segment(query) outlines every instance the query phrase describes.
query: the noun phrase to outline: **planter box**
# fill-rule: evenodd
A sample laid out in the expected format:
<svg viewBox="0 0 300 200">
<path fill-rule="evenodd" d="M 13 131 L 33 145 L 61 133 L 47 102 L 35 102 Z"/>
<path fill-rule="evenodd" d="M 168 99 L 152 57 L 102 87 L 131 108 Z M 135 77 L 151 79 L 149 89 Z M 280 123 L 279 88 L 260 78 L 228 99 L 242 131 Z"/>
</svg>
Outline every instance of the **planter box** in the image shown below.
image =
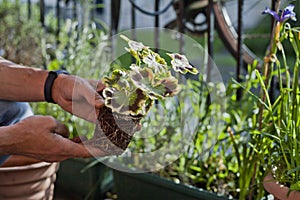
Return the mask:
<svg viewBox="0 0 300 200">
<path fill-rule="evenodd" d="M 112 187 L 112 171 L 102 163 L 98 163 L 92 167 L 88 168 L 86 171 L 82 172 L 82 169 L 86 167 L 93 159 L 68 159 L 60 163 L 60 168 L 57 173 L 56 190 L 57 193 L 63 193 L 70 196 L 70 195 L 75 197 L 79 199 L 101 199 L 106 191 Z"/>
<path fill-rule="evenodd" d="M 171 181 L 153 174 L 146 173 L 142 174 L 138 173 L 127 173 L 113 170 L 115 188 L 118 196 L 118 200 L 142 200 L 158 200 L 162 199 L 167 200 L 220 200 L 228 199 L 226 197 L 217 195 L 217 194 L 209 192 L 205 190 L 194 187 L 181 184 L 177 184 Z"/>
</svg>

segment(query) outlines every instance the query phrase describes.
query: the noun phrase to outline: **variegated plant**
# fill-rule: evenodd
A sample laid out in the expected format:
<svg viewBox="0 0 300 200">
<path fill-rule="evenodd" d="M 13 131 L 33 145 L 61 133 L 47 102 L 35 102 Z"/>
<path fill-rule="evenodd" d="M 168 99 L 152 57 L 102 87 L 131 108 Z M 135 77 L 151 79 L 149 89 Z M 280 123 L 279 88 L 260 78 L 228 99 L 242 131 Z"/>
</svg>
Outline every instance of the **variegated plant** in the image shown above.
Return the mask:
<svg viewBox="0 0 300 200">
<path fill-rule="evenodd" d="M 140 42 L 137 42 L 129 39 L 121 34 L 121 38 L 128 42 L 129 48 L 125 48 L 135 59 L 135 63 L 132 63 L 128 70 L 122 69 L 123 70 L 118 69 L 113 71 L 109 77 L 105 77 L 103 80 L 107 87 L 103 91 L 103 96 L 105 100 L 105 105 L 113 110 L 111 112 L 116 112 L 121 114 L 135 116 L 142 116 L 146 115 L 155 100 L 175 96 L 181 89 L 178 79 L 171 74 L 171 69 L 181 74 L 185 74 L 188 72 L 193 74 L 197 74 L 198 70 L 192 66 L 190 64 L 186 57 L 177 53 L 167 53 L 167 55 L 171 57 L 171 63 L 169 64 L 157 53 L 151 50 L 150 47 L 146 46 Z"/>
</svg>

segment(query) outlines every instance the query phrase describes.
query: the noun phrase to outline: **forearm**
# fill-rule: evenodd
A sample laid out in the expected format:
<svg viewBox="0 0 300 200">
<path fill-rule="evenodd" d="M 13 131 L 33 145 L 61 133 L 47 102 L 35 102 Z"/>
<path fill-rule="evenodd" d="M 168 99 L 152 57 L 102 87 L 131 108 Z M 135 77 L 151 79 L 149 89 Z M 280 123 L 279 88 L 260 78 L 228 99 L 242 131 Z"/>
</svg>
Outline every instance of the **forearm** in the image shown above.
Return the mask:
<svg viewBox="0 0 300 200">
<path fill-rule="evenodd" d="M 9 61 L 0 58 L 0 99 L 6 100 L 21 101 L 44 101 L 44 83 L 48 74 L 48 71 L 23 66 L 15 64 Z"/>
<path fill-rule="evenodd" d="M 3 155 L 10 153 L 8 149 L 13 145 L 14 141 L 15 140 L 11 140 L 10 137 L 12 135 L 10 135 L 13 131 L 12 132 L 13 126 L 4 126 L 0 127 L 0 156 Z"/>
</svg>

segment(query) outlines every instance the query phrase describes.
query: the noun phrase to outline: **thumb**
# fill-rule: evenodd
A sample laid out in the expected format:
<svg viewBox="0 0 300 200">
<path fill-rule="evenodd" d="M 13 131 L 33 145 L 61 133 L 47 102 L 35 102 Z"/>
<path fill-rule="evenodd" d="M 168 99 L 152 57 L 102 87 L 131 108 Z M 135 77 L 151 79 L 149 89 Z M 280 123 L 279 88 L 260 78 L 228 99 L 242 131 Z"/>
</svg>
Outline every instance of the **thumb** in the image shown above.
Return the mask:
<svg viewBox="0 0 300 200">
<path fill-rule="evenodd" d="M 94 106 L 95 108 L 99 108 L 103 107 L 104 103 L 104 101 L 103 99 L 98 92 L 98 90 L 103 88 L 104 86 L 100 81 L 98 82 L 96 87 L 93 87 L 87 80 L 87 84 L 82 84 L 83 87 L 85 87 L 85 88 L 81 88 L 80 92 L 81 91 L 85 92 L 84 93 L 83 95 L 86 100 L 89 104 Z"/>
<path fill-rule="evenodd" d="M 69 131 L 66 125 L 63 124 L 56 120 L 56 126 L 55 126 L 53 130 L 52 128 L 52 132 L 60 135 L 66 138 L 68 138 L 70 135 Z"/>
<path fill-rule="evenodd" d="M 104 106 L 104 101 L 102 97 L 97 93 L 95 93 L 95 108 L 99 108 L 98 109 Z"/>
</svg>

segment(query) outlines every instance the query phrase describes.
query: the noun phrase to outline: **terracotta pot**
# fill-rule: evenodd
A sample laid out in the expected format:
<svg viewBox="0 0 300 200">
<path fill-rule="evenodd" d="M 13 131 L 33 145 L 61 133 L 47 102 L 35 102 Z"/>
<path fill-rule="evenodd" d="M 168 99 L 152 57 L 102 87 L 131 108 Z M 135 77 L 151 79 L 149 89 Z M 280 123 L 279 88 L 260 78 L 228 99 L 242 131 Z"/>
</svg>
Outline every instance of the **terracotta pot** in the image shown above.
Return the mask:
<svg viewBox="0 0 300 200">
<path fill-rule="evenodd" d="M 291 191 L 288 196 L 289 188 L 287 187 L 282 185 L 277 181 L 273 178 L 272 173 L 268 173 L 266 177 L 264 178 L 263 185 L 266 190 L 267 191 L 274 196 L 275 200 L 296 200 L 300 199 L 300 192 L 296 191 Z"/>
<path fill-rule="evenodd" d="M 59 163 L 35 162 L 36 163 L 19 166 L 0 167 L 0 199 L 11 200 L 41 200 L 49 200 L 53 199 L 54 191 L 54 183 L 56 179 L 56 173 L 59 167 Z"/>
</svg>

